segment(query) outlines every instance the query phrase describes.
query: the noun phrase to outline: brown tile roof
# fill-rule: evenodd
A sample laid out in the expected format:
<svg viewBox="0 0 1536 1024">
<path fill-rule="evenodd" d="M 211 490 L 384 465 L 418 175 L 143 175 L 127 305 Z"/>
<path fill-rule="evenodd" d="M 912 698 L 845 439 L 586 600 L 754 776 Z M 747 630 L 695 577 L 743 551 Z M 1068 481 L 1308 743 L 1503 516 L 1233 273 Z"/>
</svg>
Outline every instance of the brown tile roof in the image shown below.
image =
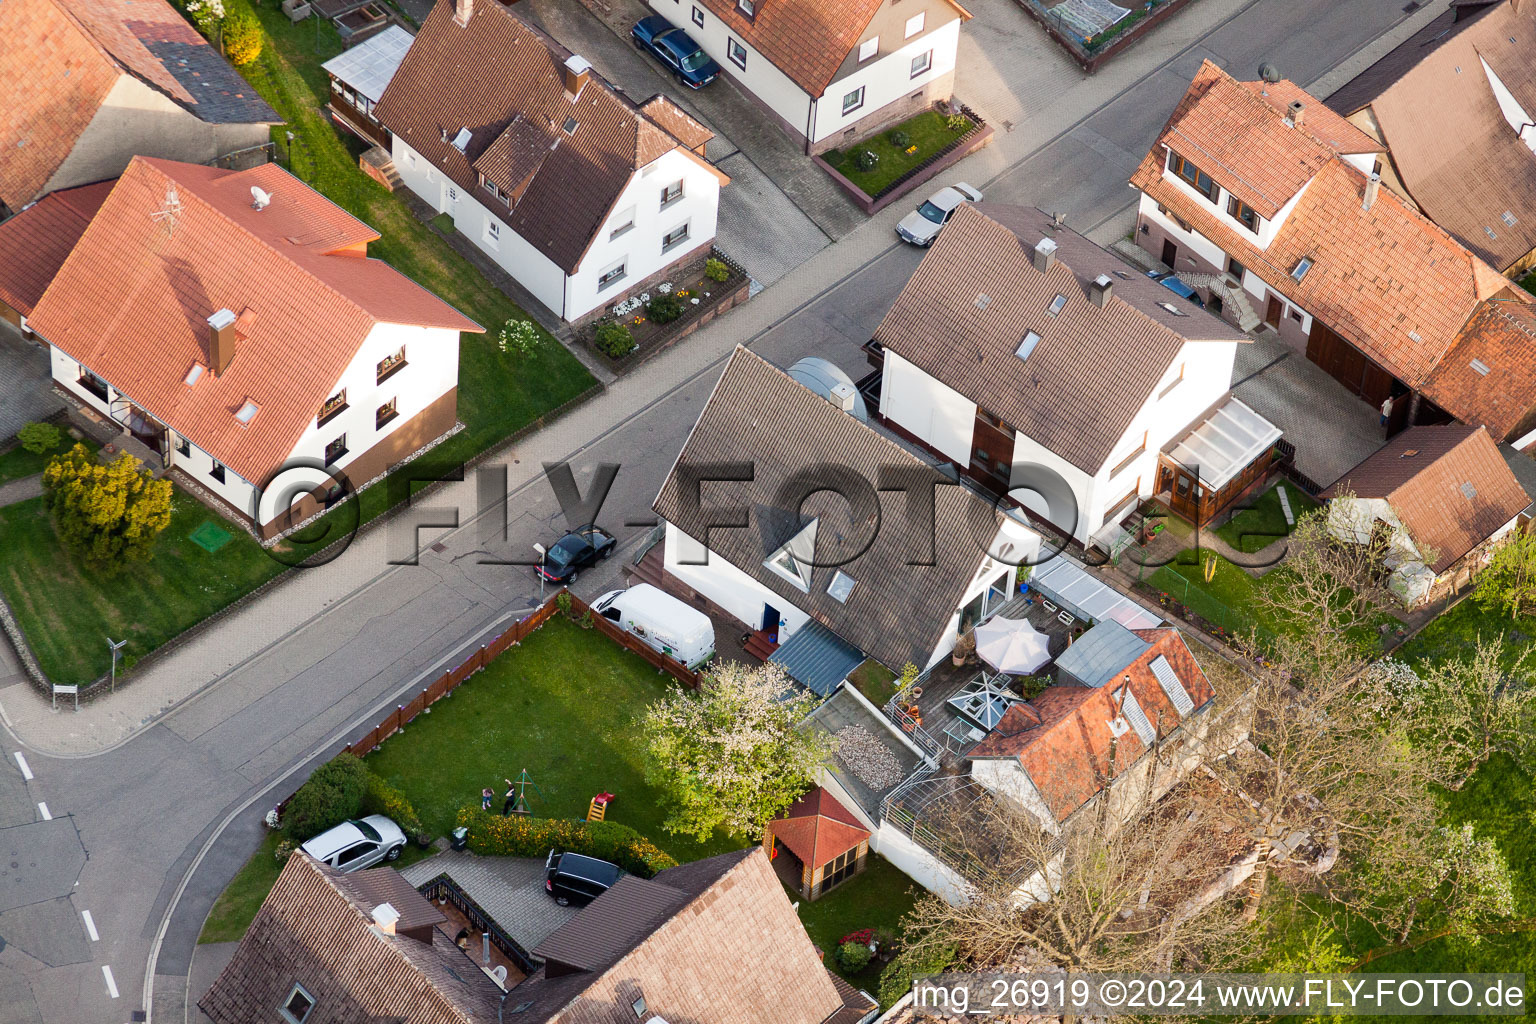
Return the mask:
<svg viewBox="0 0 1536 1024">
<path fill-rule="evenodd" d="M 165 0 L 8 0 L 0 6 L 0 36 L 13 44 L 0 49 L 0 93 L 7 97 L 0 119 L 0 200 L 15 209 L 34 198 L 68 155 L 122 71 L 133 75 L 208 123 L 278 123 L 280 118 L 209 44 Z"/>
<path fill-rule="evenodd" d="M 114 184 L 108 181 L 52 193 L 9 220 L 0 223 L 0 300 L 28 316 Z"/>
<path fill-rule="evenodd" d="M 1531 358 L 1536 346 L 1536 307 L 1523 302 L 1506 302 L 1495 299 L 1484 303 L 1463 328 L 1459 338 L 1424 383 L 1424 394 L 1463 423 L 1486 426 L 1495 440 L 1519 437 L 1536 426 L 1536 359 Z"/>
<path fill-rule="evenodd" d="M 871 834 L 839 801 L 819 785 L 795 801 L 782 817 L 768 823 L 768 832 L 784 844 L 807 866 L 818 868 L 869 839 Z"/>
<path fill-rule="evenodd" d="M 1397 435 L 1383 448 L 1347 472 L 1322 495 L 1326 498 L 1348 491 L 1360 498 L 1385 498 L 1417 546 L 1433 549 L 1436 557 L 1430 568 L 1439 574 L 1530 505 L 1529 498 L 1484 428 L 1454 424 L 1413 427 Z"/>
<path fill-rule="evenodd" d="M 1102 789 L 1106 781 L 1124 772 L 1148 750 L 1133 727 L 1116 738 L 1108 725 L 1116 716 L 1125 680 L 1149 722 L 1164 737 L 1182 721 L 1151 669 L 1151 663 L 1160 656 L 1166 658 L 1198 710 L 1214 697 L 1214 690 L 1176 628 L 1165 627 L 1132 631 L 1149 646 L 1102 687 L 1053 685 L 1028 703 L 1012 707 L 997 728 L 965 755 L 973 759 L 1017 759 L 1059 823 L 1069 816 Z"/>
<path fill-rule="evenodd" d="M 1151 150 L 1130 181 L 1412 388 L 1420 386 L 1456 338 L 1480 301 L 1509 291 L 1509 281 L 1385 187 L 1368 211 L 1362 208 L 1366 175 L 1336 155 L 1322 163 L 1266 250 L 1258 249 L 1253 238 L 1195 202 L 1163 177 L 1166 147 L 1162 141 Z M 1173 114 L 1162 139 L 1175 139 L 1173 128 L 1219 138 L 1220 126 L 1195 120 L 1225 112 L 1225 107 L 1200 107 L 1199 100 L 1215 86 L 1235 105 L 1244 105 L 1238 125 L 1267 117 L 1278 125 L 1280 113 L 1247 89 L 1233 87 L 1227 74 L 1207 60 Z M 1236 168 L 1207 167 L 1223 187 L 1261 174 L 1272 153 L 1228 149 Z M 1314 263 L 1299 283 L 1290 274 L 1303 256 Z"/>
<path fill-rule="evenodd" d="M 1086 472 L 1095 474 L 1114 453 L 1114 449 L 1187 340 L 1247 342 L 1245 334 L 1214 316 L 1178 301 L 1171 293 L 1074 231 L 1053 227 L 1051 217 L 1036 209 L 988 204 L 963 206 L 941 233 L 875 333 L 875 340 Z M 1058 245 L 1057 263 L 1046 276 L 1031 263 L 1034 246 L 1049 234 Z M 1088 299 L 1090 282 L 1104 274 L 1112 275 L 1112 299 L 1104 309 Z M 1030 330 L 1042 337 L 1028 360 L 1019 360 L 1015 351 Z M 1048 308 L 1057 295 L 1066 296 L 1066 306 L 1053 318 Z"/>
<path fill-rule="evenodd" d="M 372 902 L 361 897 L 355 883 L 301 852 L 293 853 L 234 955 L 198 1005 L 217 1024 L 272 1024 L 296 982 L 314 998 L 315 1005 L 306 1024 L 372 1024 L 407 1020 L 415 1024 L 488 1024 L 496 1019 L 502 990 L 470 957 L 434 932 L 432 945 L 404 935 L 385 935 L 371 923 Z M 401 912 L 419 919 L 432 909 L 406 906 Z M 426 899 L 412 892 L 419 903 Z"/>
<path fill-rule="evenodd" d="M 754 848 L 708 858 L 665 871 L 649 881 L 628 876 L 541 943 L 537 955 L 550 957 L 547 965 L 512 990 L 507 1007 L 529 1003 L 516 1020 L 557 1024 L 609 1024 L 632 1017 L 634 999 L 644 997 L 648 1013 L 670 1021 L 729 1021 L 745 1024 L 825 1024 L 855 1005 L 867 1013 L 875 1004 L 836 984 L 825 970 L 762 848 Z"/>
<path fill-rule="evenodd" d="M 647 118 L 678 139 L 688 148 L 698 152 L 715 134 L 685 112 L 666 96 L 659 93 L 640 106 L 640 112 Z"/>
<path fill-rule="evenodd" d="M 481 331 L 479 326 L 381 261 L 366 258 L 366 245 L 379 234 L 273 164 L 237 172 L 136 156 L 113 188 L 31 315 L 34 330 L 246 480 L 259 484 L 289 454 L 375 323 L 388 323 Z M 233 362 L 222 376 L 206 373 L 190 388 L 184 380 L 194 363 L 207 364 L 207 318 L 222 307 L 246 316 Z M 181 203 L 173 231 L 151 215 L 163 209 L 172 188 Z M 244 427 L 232 415 L 248 399 L 260 406 L 255 418 Z M 274 197 L 259 213 L 252 208 L 250 187 L 260 186 Z"/>
<path fill-rule="evenodd" d="M 653 504 L 654 511 L 688 535 L 708 545 L 712 558 L 722 558 L 884 665 L 927 664 L 997 528 L 997 512 L 989 502 L 962 486 L 936 486 L 932 553 L 914 550 L 905 530 L 888 524 L 905 522 L 905 498 L 896 491 L 880 495 L 885 523 L 865 549 L 839 569 L 857 582 L 844 603 L 827 594 L 834 568 L 813 568 L 809 593 L 804 593 L 762 564 L 800 529 L 800 520 L 782 492 L 800 493 L 795 481 L 827 478 L 827 465 L 873 485 L 889 469 L 945 479 L 906 450 L 836 407 L 745 348 L 736 349 Z M 834 497 L 823 504 L 813 495 L 802 506 L 806 521 L 819 516 L 817 560 L 842 561 L 871 533 L 864 508 L 850 513 L 849 503 Z M 683 469 L 728 462 L 750 463 L 755 475 L 751 481 L 708 483 L 705 502 L 690 508 Z M 742 507 L 741 528 L 710 525 L 712 508 Z"/>
<path fill-rule="evenodd" d="M 374 113 L 387 128 L 466 191 L 480 189 L 477 168 L 505 182 L 528 178 L 509 210 L 487 195 L 484 202 L 523 238 L 568 273 L 573 272 L 635 171 L 674 149 L 687 146 L 592 72 L 575 100 L 564 89 L 563 63 L 571 54 L 501 4 L 488 0 L 477 5 L 466 27 L 456 24 L 452 2 L 439 2 L 428 17 L 377 106 Z M 472 135 L 464 152 L 451 143 L 463 127 Z M 568 118 L 577 122 L 573 132 L 563 131 Z"/>
<path fill-rule="evenodd" d="M 833 81 L 839 68 L 863 36 L 867 26 L 886 0 L 767 0 L 758 4 L 755 17 L 749 18 L 739 10 L 735 0 L 698 0 L 702 5 L 812 97 L 820 97 Z"/>
<path fill-rule="evenodd" d="M 1507 268 L 1536 247 L 1536 157 L 1505 119 L 1483 66 L 1485 61 L 1524 109 L 1536 111 L 1536 11 L 1528 4 L 1517 6 L 1506 0 L 1456 24 L 1451 11 L 1377 63 L 1327 101 L 1345 114 L 1367 106 L 1391 153 L 1392 163 L 1412 199 L 1428 217 L 1457 237 L 1468 248 L 1497 268 Z"/>
</svg>

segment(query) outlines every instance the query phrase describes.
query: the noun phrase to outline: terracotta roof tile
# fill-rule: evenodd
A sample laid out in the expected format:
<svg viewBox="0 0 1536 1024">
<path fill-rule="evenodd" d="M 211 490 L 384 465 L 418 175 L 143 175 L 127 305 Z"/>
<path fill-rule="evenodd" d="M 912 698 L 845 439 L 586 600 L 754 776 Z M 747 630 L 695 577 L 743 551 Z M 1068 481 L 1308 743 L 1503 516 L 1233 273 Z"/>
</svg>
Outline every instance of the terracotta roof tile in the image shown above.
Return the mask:
<svg viewBox="0 0 1536 1024">
<path fill-rule="evenodd" d="M 885 0 L 764 0 L 758 3 L 755 17 L 749 18 L 737 8 L 736 0 L 698 0 L 701 4 L 813 98 L 822 96 Z"/>
<path fill-rule="evenodd" d="M 669 98 L 662 94 L 658 94 L 640 106 L 640 111 L 645 117 L 682 142 L 684 146 L 697 151 L 715 137 L 713 132 L 685 112 Z"/>
<path fill-rule="evenodd" d="M 609 86 L 594 70 L 576 98 L 565 92 L 562 64 L 571 54 L 502 5 L 489 0 L 476 6 L 466 27 L 456 24 L 452 2 L 439 2 L 428 17 L 374 111 L 385 127 L 468 192 L 480 189 L 480 161 L 508 181 L 526 172 L 529 180 L 506 211 L 489 196 L 485 203 L 522 237 L 568 273 L 573 272 L 634 171 L 684 144 Z M 463 127 L 470 129 L 471 139 L 463 152 L 451 143 Z M 541 132 L 549 147 L 539 160 L 536 143 Z M 515 120 L 529 126 L 507 132 Z"/>
<path fill-rule="evenodd" d="M 389 323 L 480 331 L 479 326 L 381 261 L 365 257 L 366 244 L 379 235 L 273 164 L 238 172 L 136 156 L 119 179 L 33 312 L 33 329 L 244 479 L 259 484 L 286 458 L 375 323 Z M 194 363 L 207 363 L 207 318 L 221 308 L 255 314 L 228 370 L 216 378 L 210 372 L 190 388 L 183 380 Z M 173 231 L 153 214 L 165 208 L 172 188 L 181 203 Z M 243 427 L 231 413 L 249 398 L 261 408 L 255 419 Z M 273 195 L 271 205 L 259 212 L 251 207 L 253 184 Z"/>
<path fill-rule="evenodd" d="M 109 181 L 51 193 L 13 218 L 0 223 L 0 299 L 25 315 L 29 315 L 114 184 Z"/>
<path fill-rule="evenodd" d="M 848 810 L 823 788 L 818 786 L 799 798 L 785 813 L 784 817 L 768 822 L 768 832 L 780 840 L 806 865 L 818 868 L 869 839 L 871 834 Z"/>
<path fill-rule="evenodd" d="M 1061 684 L 1050 687 L 1026 705 L 1015 705 L 994 731 L 967 753 L 967 758 L 1017 759 L 1058 821 L 1063 821 L 1101 790 L 1106 782 L 1134 764 L 1147 749 L 1133 727 L 1116 737 L 1109 727 L 1123 698 L 1119 695 L 1126 682 L 1150 724 L 1164 737 L 1183 721 L 1153 672 L 1150 664 L 1160 656 L 1166 659 L 1198 710 L 1214 698 L 1214 690 L 1176 628 L 1163 627 L 1132 631 L 1150 646 L 1100 688 Z"/>
<path fill-rule="evenodd" d="M 1101 469 L 1187 340 L 1247 342 L 1245 334 L 1214 316 L 1177 301 L 1162 285 L 1127 271 L 1122 261 L 1039 210 L 993 204 L 965 204 L 945 227 L 877 330 L 874 340 L 1091 475 Z M 1057 262 L 1049 274 L 1041 274 L 1031 262 L 1036 243 L 1049 235 L 1057 245 Z M 1090 282 L 1110 274 L 1113 296 L 1102 309 L 1088 298 Z M 1026 361 L 1015 354 L 1027 331 L 1041 337 Z M 1054 316 L 1048 311 L 1057 295 L 1065 296 L 1066 304 Z"/>
<path fill-rule="evenodd" d="M 1416 544 L 1433 549 L 1436 557 L 1431 569 L 1439 574 L 1530 505 L 1530 500 L 1484 428 L 1454 424 L 1414 427 L 1399 433 L 1383 448 L 1344 474 L 1323 496 L 1332 497 L 1347 490 L 1359 498 L 1385 498 Z"/>
<path fill-rule="evenodd" d="M 1253 238 L 1190 198 L 1163 177 L 1166 149 L 1161 142 L 1147 155 L 1131 182 L 1411 387 L 1419 387 L 1456 339 L 1459 331 L 1482 300 L 1508 291 L 1509 281 L 1385 187 L 1369 210 L 1363 209 L 1365 174 L 1335 154 L 1320 164 L 1266 250 L 1258 248 Z M 1200 107 L 1199 99 L 1219 85 L 1221 95 L 1244 105 L 1239 126 L 1267 117 L 1277 125 L 1281 114 L 1248 90 L 1239 87 L 1208 61 L 1168 122 L 1212 138 L 1221 136 L 1221 124 L 1194 121 L 1226 114 L 1226 106 Z M 1250 177 L 1267 157 L 1258 151 L 1241 159 Z M 1313 266 L 1298 283 L 1290 274 L 1304 256 Z M 1240 188 L 1214 166 L 1210 171 L 1222 187 Z"/>
<path fill-rule="evenodd" d="M 1494 439 L 1518 437 L 1536 426 L 1536 359 L 1531 358 L 1536 346 L 1536 306 L 1521 302 L 1507 302 L 1496 299 L 1485 302 L 1463 328 L 1458 340 L 1424 383 L 1424 394 L 1464 423 L 1487 426 Z"/>
</svg>

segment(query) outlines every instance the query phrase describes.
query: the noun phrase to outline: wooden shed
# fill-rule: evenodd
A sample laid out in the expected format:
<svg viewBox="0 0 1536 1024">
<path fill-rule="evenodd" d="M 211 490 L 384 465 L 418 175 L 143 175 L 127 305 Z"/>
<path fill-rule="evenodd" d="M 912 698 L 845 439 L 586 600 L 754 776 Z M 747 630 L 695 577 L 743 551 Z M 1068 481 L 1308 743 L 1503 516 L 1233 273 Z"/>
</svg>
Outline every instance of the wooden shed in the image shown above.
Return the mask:
<svg viewBox="0 0 1536 1024">
<path fill-rule="evenodd" d="M 825 892 L 863 870 L 867 861 L 870 832 L 839 802 L 823 788 L 817 787 L 804 795 L 791 806 L 784 817 L 770 822 L 765 832 L 764 843 L 781 879 L 808 900 L 815 900 Z"/>
</svg>

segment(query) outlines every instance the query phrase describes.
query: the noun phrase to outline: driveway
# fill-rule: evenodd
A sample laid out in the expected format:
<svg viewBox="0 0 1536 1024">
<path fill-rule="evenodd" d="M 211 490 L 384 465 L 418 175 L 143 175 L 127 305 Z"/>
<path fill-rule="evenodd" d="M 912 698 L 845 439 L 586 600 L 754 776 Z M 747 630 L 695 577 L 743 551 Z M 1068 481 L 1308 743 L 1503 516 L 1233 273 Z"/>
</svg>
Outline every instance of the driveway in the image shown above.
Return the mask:
<svg viewBox="0 0 1536 1024">
<path fill-rule="evenodd" d="M 64 404 L 52 393 L 49 354 L 47 349 L 24 338 L 19 330 L 8 322 L 0 319 L 0 445 L 9 439 L 26 423 L 44 418 L 61 409 Z"/>
</svg>

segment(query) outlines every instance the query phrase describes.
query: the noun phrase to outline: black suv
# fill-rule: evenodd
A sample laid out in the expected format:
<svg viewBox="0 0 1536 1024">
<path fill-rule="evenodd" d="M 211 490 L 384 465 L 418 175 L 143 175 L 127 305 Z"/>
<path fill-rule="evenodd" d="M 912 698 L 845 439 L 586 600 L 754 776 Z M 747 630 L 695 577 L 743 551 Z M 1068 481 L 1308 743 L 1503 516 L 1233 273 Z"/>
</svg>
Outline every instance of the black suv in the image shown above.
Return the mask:
<svg viewBox="0 0 1536 1024">
<path fill-rule="evenodd" d="M 612 887 L 624 873 L 616 864 L 570 852 L 561 853 L 551 849 L 546 860 L 546 889 L 560 906 L 586 905 Z"/>
</svg>

